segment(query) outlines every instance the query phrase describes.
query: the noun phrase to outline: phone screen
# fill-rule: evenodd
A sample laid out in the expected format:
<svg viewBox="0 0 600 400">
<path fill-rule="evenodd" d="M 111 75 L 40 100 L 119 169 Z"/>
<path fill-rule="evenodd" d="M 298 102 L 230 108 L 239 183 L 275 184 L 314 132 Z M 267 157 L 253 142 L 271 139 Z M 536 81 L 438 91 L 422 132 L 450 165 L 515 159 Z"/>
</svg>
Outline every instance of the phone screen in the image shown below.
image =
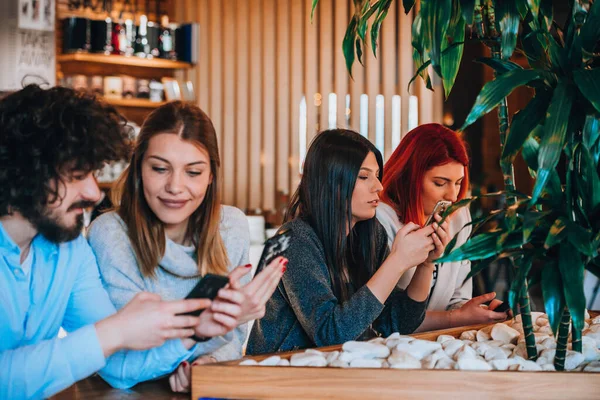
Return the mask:
<svg viewBox="0 0 600 400">
<path fill-rule="evenodd" d="M 289 247 L 291 239 L 291 230 L 287 229 L 284 229 L 279 231 L 272 237 L 266 240 L 265 244 L 259 263 L 256 270 L 256 274 L 260 272 L 263 268 L 279 256 Z"/>
</svg>

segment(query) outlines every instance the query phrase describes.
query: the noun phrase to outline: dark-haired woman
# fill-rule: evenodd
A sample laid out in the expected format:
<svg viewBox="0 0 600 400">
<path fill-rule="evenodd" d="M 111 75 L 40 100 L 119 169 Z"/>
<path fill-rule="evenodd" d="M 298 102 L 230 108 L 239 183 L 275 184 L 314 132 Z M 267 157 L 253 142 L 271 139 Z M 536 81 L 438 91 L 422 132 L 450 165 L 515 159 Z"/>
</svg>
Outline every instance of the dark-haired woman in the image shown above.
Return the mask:
<svg viewBox="0 0 600 400">
<path fill-rule="evenodd" d="M 241 211 L 233 207 L 223 206 L 220 201 L 219 155 L 215 130 L 209 117 L 197 107 L 180 102 L 172 102 L 157 108 L 145 120 L 136 143 L 131 163 L 120 178 L 112 194 L 116 210 L 102 215 L 92 224 L 89 234 L 89 242 L 96 255 L 105 286 L 115 306 L 119 309 L 137 293 L 143 291 L 155 293 L 167 300 L 184 298 L 206 273 L 229 275 L 232 290 L 221 290 L 210 308 L 200 315 L 200 321 L 219 318 L 223 328 L 212 339 L 197 343 L 190 339 L 185 340 L 183 345 L 196 347 L 193 356 L 173 363 L 164 363 L 164 373 L 170 373 L 180 364 L 180 368 L 171 378 L 172 389 L 185 392 L 189 386 L 190 362 L 203 363 L 240 358 L 247 331 L 247 321 L 263 316 L 265 303 L 275 289 L 285 269 L 285 261 L 282 257 L 275 260 L 249 284 L 251 266 L 248 262 L 249 234 L 247 219 Z M 235 321 L 222 317 L 234 306 L 241 306 L 241 317 Z"/>
<path fill-rule="evenodd" d="M 469 159 L 464 141 L 455 132 L 439 124 L 432 123 L 419 126 L 408 133 L 403 139 L 386 164 L 383 182 L 382 202 L 377 210 L 377 218 L 387 232 L 389 243 L 393 243 L 396 235 L 406 223 L 424 224 L 426 220 L 432 213 L 437 202 L 441 200 L 449 201 L 453 203 L 464 198 L 468 189 L 468 171 Z M 495 293 L 488 293 L 472 299 L 472 279 L 465 280 L 471 269 L 468 261 L 434 264 L 434 276 L 425 320 L 418 330 L 424 331 L 483 323 L 499 322 L 506 319 L 506 314 L 492 311 L 502 302 L 494 299 Z M 468 238 L 471 230 L 469 226 L 460 231 L 471 220 L 468 208 L 462 208 L 437 227 L 442 217 L 435 215 L 434 227 L 448 233 L 443 242 L 444 248 L 451 237 L 458 235 L 456 246 L 462 245 Z M 400 288 L 408 287 L 415 270 L 411 268 L 402 277 L 399 283 Z M 480 305 L 491 300 L 489 308 Z M 428 261 L 433 262 L 432 256 Z"/>
<path fill-rule="evenodd" d="M 381 154 L 369 141 L 354 131 L 338 129 L 321 132 L 313 141 L 307 153 L 300 185 L 293 197 L 283 227 L 291 230 L 291 244 L 284 254 L 289 261 L 288 269 L 267 305 L 265 316 L 253 326 L 247 349 L 249 355 L 337 344 L 356 339 L 366 339 L 375 335 L 388 335 L 394 332 L 411 333 L 420 325 L 424 317 L 432 270 L 429 265 L 419 266 L 412 281 L 405 291 L 397 289 L 396 285 L 402 274 L 413 265 L 420 265 L 441 243 L 431 226 L 421 229 L 415 224 L 408 224 L 400 232 L 389 251 L 385 231 L 374 217 L 382 186 L 380 182 L 383 166 Z"/>
</svg>

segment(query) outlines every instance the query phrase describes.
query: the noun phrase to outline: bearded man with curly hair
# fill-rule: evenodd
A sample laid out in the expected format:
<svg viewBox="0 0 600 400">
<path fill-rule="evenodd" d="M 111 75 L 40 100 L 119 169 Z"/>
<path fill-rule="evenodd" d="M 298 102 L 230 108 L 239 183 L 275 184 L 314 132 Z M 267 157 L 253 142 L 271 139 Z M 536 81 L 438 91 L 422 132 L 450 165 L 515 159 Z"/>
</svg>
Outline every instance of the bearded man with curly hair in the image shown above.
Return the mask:
<svg viewBox="0 0 600 400">
<path fill-rule="evenodd" d="M 211 330 L 210 323 L 198 325 L 198 317 L 178 315 L 207 307 L 209 300 L 162 301 L 158 295 L 142 292 L 117 313 L 101 283 L 95 258 L 81 231 L 83 224 L 83 209 L 96 203 L 101 196 L 93 173 L 107 162 L 127 157 L 129 149 L 128 129 L 122 116 L 111 106 L 99 102 L 95 97 L 64 88 L 44 89 L 31 85 L 0 100 L 0 372 L 0 399 L 47 398 L 97 371 L 113 387 L 128 388 L 141 381 L 152 379 L 168 373 L 181 363 L 194 357 L 196 342 L 188 337 L 206 337 Z M 56 337 L 61 326 L 69 333 L 63 338 Z"/>
</svg>

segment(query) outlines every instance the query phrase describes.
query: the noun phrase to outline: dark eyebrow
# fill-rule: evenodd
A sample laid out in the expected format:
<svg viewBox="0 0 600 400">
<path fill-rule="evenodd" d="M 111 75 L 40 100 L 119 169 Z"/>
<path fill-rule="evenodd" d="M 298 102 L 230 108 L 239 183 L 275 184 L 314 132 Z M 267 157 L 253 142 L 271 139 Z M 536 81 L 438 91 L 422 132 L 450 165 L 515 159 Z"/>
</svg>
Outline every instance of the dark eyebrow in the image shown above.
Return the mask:
<svg viewBox="0 0 600 400">
<path fill-rule="evenodd" d="M 439 179 L 443 180 L 447 182 L 451 182 L 451 179 L 444 177 L 437 176 L 433 178 L 435 179 Z M 463 177 L 459 178 L 457 181 L 463 180 L 464 179 L 464 175 Z"/>
<path fill-rule="evenodd" d="M 150 158 L 154 158 L 169 164 L 171 163 L 167 160 L 161 157 L 153 155 L 152 155 L 148 157 Z M 191 163 L 185 164 L 188 166 L 199 164 L 207 164 L 207 162 L 205 161 L 196 161 Z"/>
</svg>

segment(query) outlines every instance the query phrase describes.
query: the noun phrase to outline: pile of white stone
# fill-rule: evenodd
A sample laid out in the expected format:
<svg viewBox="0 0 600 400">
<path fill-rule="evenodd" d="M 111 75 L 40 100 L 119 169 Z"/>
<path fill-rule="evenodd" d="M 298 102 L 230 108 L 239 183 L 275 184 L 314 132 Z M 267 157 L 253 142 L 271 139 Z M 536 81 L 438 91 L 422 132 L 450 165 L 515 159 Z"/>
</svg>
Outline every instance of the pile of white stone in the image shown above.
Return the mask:
<svg viewBox="0 0 600 400">
<path fill-rule="evenodd" d="M 386 338 L 376 338 L 366 342 L 350 341 L 343 344 L 342 351 L 323 352 L 312 349 L 292 355 L 289 360 L 275 355 L 258 362 L 251 359 L 243 360 L 240 365 L 356 368 L 438 369 L 479 370 L 546 371 L 554 371 L 554 358 L 556 350 L 556 342 L 551 331 L 547 315 L 539 312 L 532 312 L 532 318 L 538 355 L 537 362 L 527 360 L 527 354 L 520 315 L 511 323 L 500 323 L 477 330 L 464 331 L 458 339 L 449 335 L 439 335 L 436 341 L 423 340 L 395 333 Z M 572 371 L 600 372 L 600 316 L 590 319 L 586 312 L 586 322 L 582 337 L 583 353 L 572 351 L 570 342 L 565 361 L 565 370 Z"/>
</svg>

